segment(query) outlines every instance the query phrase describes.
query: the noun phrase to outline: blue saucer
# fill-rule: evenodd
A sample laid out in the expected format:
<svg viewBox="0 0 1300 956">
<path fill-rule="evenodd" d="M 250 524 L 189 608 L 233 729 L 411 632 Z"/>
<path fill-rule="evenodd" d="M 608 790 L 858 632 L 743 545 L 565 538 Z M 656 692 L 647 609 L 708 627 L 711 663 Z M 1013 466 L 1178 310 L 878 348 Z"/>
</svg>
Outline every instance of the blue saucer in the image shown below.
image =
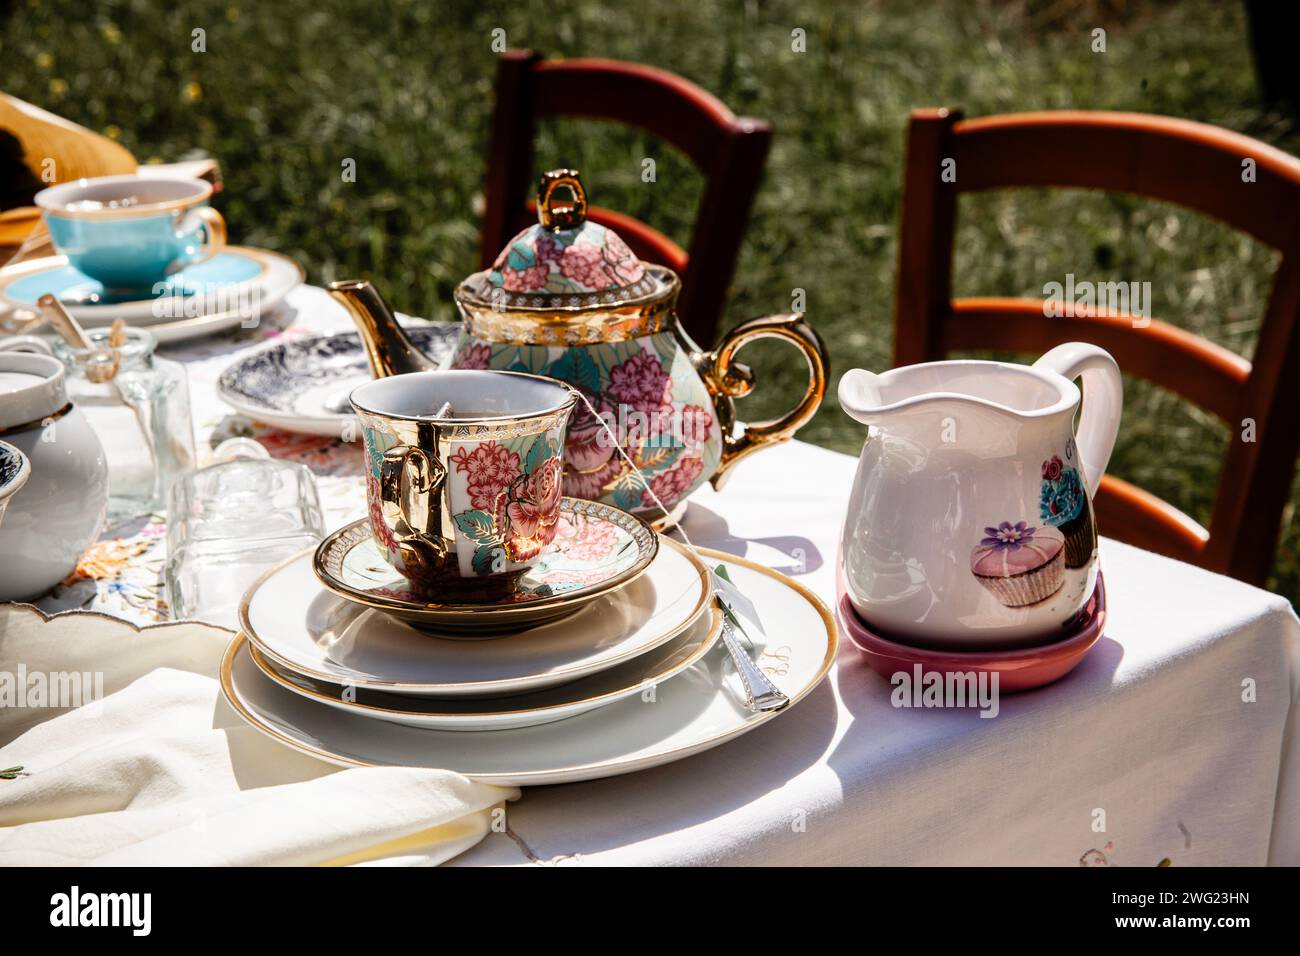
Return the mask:
<svg viewBox="0 0 1300 956">
<path fill-rule="evenodd" d="M 6 289 L 6 297 L 16 304 L 33 306 L 42 295 L 53 294 L 66 304 L 87 307 L 98 305 L 118 305 L 128 302 L 151 302 L 156 299 L 178 296 L 185 297 L 200 293 L 211 293 L 217 287 L 236 285 L 254 279 L 266 269 L 262 262 L 238 252 L 225 251 L 208 261 L 186 269 L 170 277 L 161 293 L 155 294 L 152 287 L 125 293 L 106 291 L 102 284 L 68 265 L 34 273 L 12 282 Z"/>
</svg>

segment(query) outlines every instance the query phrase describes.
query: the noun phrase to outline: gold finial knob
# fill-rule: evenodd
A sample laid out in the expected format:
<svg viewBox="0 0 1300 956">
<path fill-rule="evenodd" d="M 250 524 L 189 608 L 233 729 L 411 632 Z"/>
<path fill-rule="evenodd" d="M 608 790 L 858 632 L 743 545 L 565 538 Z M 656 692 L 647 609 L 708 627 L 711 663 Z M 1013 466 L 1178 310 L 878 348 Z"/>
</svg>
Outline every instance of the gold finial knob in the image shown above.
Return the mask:
<svg viewBox="0 0 1300 956">
<path fill-rule="evenodd" d="M 587 203 L 579 172 L 572 169 L 560 169 L 546 172 L 540 178 L 538 190 L 537 205 L 539 221 L 544 228 L 555 230 L 573 229 L 585 222 Z M 556 194 L 561 190 L 567 190 L 570 198 L 565 202 Z"/>
</svg>

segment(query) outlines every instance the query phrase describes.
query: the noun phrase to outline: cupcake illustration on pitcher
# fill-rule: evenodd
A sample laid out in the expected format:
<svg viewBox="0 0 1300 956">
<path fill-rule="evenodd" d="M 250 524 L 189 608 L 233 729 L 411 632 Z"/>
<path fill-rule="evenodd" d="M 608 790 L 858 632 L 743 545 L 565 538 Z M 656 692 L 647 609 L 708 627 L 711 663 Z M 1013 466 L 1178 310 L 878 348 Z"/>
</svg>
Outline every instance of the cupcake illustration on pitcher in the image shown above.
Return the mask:
<svg viewBox="0 0 1300 956">
<path fill-rule="evenodd" d="M 1065 540 L 1065 567 L 1072 569 L 1084 567 L 1091 559 L 1096 548 L 1096 533 L 1088 497 L 1077 469 L 1063 461 L 1060 456 L 1053 455 L 1041 463 L 1040 518 L 1049 525 L 1060 530 Z M 1065 451 L 1066 459 L 1071 461 L 1075 458 L 1073 442 L 1068 442 Z"/>
<path fill-rule="evenodd" d="M 1036 604 L 1050 597 L 1060 589 L 1064 581 L 1063 558 L 1065 543 L 1061 532 L 1049 526 L 1035 527 L 1024 521 L 1004 521 L 997 525 L 984 528 L 984 536 L 971 553 L 971 573 L 1004 606 L 1015 608 Z"/>
</svg>

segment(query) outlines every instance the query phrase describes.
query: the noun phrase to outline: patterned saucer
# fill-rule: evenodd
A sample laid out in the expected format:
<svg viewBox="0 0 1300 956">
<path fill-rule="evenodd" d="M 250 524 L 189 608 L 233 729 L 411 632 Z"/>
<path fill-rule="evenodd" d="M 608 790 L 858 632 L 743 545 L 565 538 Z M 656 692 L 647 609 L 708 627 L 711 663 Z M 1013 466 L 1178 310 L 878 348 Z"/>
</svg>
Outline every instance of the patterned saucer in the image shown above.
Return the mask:
<svg viewBox="0 0 1300 956">
<path fill-rule="evenodd" d="M 352 331 L 333 334 L 283 340 L 244 355 L 223 371 L 218 382 L 218 395 L 238 412 L 272 426 L 298 433 L 337 437 L 354 417 L 345 400 L 353 388 L 371 380 L 372 375 L 358 334 Z M 458 322 L 405 328 L 412 341 L 435 362 L 451 354 L 461 327 Z"/>
<path fill-rule="evenodd" d="M 629 584 L 646 570 L 659 550 L 658 536 L 641 520 L 608 504 L 566 497 L 561 499 L 558 533 L 537 564 L 521 579 L 517 591 L 495 602 L 480 604 L 441 604 L 414 594 L 407 579 L 391 566 L 374 541 L 368 519 L 361 519 L 329 535 L 318 547 L 313 567 L 318 578 L 328 589 L 350 601 L 376 608 L 418 627 L 457 637 L 495 637 L 564 617 L 605 594 Z"/>
<path fill-rule="evenodd" d="M 178 341 L 250 324 L 277 304 L 306 277 L 300 267 L 290 259 L 269 251 L 232 245 L 211 260 L 185 269 L 169 279 L 160 295 L 148 290 L 128 297 L 108 297 L 99 283 L 75 269 L 60 255 L 18 264 L 0 271 L 0 302 L 15 309 L 34 310 L 36 301 L 47 292 L 58 296 L 75 318 L 86 328 L 107 327 L 118 319 L 151 330 L 159 342 Z"/>
</svg>

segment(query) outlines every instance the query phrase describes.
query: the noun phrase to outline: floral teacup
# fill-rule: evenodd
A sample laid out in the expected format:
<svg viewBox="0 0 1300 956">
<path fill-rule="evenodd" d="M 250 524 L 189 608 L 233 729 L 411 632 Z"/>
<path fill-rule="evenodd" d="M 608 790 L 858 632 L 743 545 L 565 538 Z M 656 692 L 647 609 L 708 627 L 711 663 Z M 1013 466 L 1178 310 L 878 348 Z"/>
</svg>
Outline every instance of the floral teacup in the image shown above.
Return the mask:
<svg viewBox="0 0 1300 956">
<path fill-rule="evenodd" d="M 367 463 L 367 493 L 371 525 L 376 541 L 391 563 L 422 595 L 435 600 L 445 595 L 459 601 L 497 598 L 535 564 L 556 535 L 559 522 L 565 429 L 577 395 L 571 388 L 541 376 L 499 371 L 441 371 L 406 374 L 376 380 L 354 389 L 350 399 L 363 428 Z"/>
</svg>

